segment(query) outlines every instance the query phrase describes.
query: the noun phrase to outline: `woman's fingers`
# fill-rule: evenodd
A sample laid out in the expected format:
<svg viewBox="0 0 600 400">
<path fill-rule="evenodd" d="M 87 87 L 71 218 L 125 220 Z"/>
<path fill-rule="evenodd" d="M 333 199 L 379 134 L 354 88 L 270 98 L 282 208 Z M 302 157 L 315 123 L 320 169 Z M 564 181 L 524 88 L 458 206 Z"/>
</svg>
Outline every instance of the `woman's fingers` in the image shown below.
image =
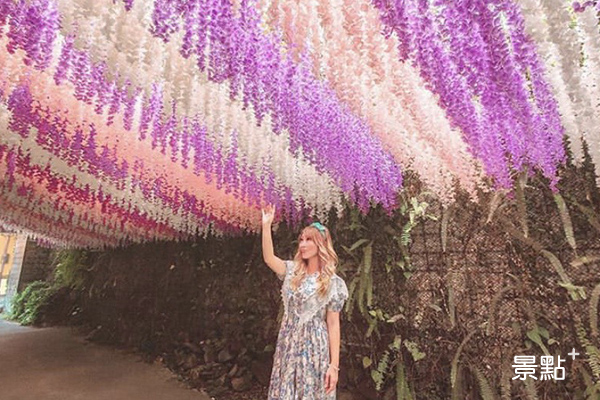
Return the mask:
<svg viewBox="0 0 600 400">
<path fill-rule="evenodd" d="M 265 215 L 270 214 L 274 214 L 275 210 L 275 206 L 271 205 L 267 205 L 267 206 L 261 208 L 261 210 L 264 216 Z"/>
<path fill-rule="evenodd" d="M 326 373 L 325 382 L 325 386 L 326 394 L 330 394 L 331 393 L 335 390 L 337 384 L 337 380 L 329 371 Z"/>
</svg>

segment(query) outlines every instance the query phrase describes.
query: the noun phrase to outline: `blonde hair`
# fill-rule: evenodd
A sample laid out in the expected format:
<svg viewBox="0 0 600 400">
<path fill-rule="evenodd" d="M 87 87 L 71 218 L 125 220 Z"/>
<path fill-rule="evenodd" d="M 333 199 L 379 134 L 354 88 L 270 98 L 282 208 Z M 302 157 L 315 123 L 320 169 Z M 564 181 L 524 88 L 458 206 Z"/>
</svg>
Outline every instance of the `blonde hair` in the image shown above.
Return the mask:
<svg viewBox="0 0 600 400">
<path fill-rule="evenodd" d="M 327 293 L 331 280 L 336 270 L 338 261 L 338 257 L 333 247 L 332 239 L 330 234 L 329 229 L 325 228 L 325 235 L 314 226 L 307 226 L 299 233 L 298 240 L 304 235 L 313 240 L 317 247 L 317 254 L 321 268 L 321 272 L 317 280 L 317 292 L 320 296 L 324 297 Z M 290 286 L 295 291 L 300 285 L 307 275 L 308 262 L 303 260 L 298 246 L 296 253 L 293 260 L 294 264 Z"/>
</svg>

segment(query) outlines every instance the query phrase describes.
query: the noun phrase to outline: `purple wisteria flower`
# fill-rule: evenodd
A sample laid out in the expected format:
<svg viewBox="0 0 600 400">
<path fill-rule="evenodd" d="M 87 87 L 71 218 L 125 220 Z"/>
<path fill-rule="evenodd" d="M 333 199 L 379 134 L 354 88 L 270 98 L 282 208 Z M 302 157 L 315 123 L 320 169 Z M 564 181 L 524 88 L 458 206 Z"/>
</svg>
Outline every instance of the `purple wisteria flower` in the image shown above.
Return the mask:
<svg viewBox="0 0 600 400">
<path fill-rule="evenodd" d="M 524 33 L 522 16 L 513 2 L 501 0 L 485 2 L 475 0 L 435 1 L 373 0 L 373 4 L 379 9 L 381 21 L 387 26 L 385 34 L 396 33 L 399 40 L 399 58 L 415 64 L 431 90 L 439 95 L 439 103 L 446 111 L 451 122 L 462 130 L 472 153 L 483 161 L 488 174 L 494 178 L 497 187 L 512 187 L 512 171 L 521 170 L 528 166 L 538 169 L 551 180 L 551 188 L 555 187 L 557 180 L 557 165 L 564 161 L 562 142 L 563 129 L 561 125 L 556 103 L 543 76 L 542 64 L 531 41 Z"/>
</svg>

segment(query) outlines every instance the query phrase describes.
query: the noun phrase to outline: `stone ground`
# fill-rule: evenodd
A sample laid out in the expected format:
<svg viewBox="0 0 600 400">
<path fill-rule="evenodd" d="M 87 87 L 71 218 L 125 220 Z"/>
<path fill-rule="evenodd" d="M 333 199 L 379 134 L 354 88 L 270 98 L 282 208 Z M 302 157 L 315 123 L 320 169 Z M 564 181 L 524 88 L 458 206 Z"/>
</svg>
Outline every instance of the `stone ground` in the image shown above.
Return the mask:
<svg viewBox="0 0 600 400">
<path fill-rule="evenodd" d="M 58 327 L 40 328 L 24 327 L 16 323 L 0 319 L 0 399 L 5 400 L 144 400 L 211 400 L 208 395 L 186 387 L 174 374 L 161 365 L 144 363 L 139 357 L 130 352 L 88 342 L 69 327 Z"/>
</svg>

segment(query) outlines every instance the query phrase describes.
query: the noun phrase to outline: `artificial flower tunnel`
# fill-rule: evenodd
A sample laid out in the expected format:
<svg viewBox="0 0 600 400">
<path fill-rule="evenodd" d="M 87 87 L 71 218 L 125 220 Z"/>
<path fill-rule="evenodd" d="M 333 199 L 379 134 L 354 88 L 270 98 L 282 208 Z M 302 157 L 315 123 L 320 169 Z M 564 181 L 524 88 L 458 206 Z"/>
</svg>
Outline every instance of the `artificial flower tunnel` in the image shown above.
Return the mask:
<svg viewBox="0 0 600 400">
<path fill-rule="evenodd" d="M 536 171 L 544 175 L 554 191 L 560 178 L 559 169 L 570 153 L 575 163 L 582 162 L 585 146 L 600 176 L 600 33 L 598 21 L 600 2 L 572 3 L 556 0 L 429 1 L 281 0 L 2 0 L 0 10 L 0 226 L 29 235 L 47 246 L 100 248 L 153 240 L 180 240 L 210 232 L 220 235 L 259 231 L 260 206 L 272 203 L 292 225 L 306 213 L 325 221 L 330 209 L 341 210 L 344 198 L 366 211 L 374 203 L 393 211 L 405 171 L 412 171 L 444 204 L 452 203 L 458 190 L 467 192 L 475 202 L 478 190 L 510 189 L 517 171 Z"/>
</svg>

